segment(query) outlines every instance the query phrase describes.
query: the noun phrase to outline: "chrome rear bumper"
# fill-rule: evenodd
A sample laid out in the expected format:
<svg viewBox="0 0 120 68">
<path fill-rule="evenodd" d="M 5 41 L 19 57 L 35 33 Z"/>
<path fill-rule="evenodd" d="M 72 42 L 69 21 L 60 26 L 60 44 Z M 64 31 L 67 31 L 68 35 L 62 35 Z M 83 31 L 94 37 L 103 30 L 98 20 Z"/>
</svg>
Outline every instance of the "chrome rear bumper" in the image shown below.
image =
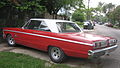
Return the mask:
<svg viewBox="0 0 120 68">
<path fill-rule="evenodd" d="M 113 46 L 101 49 L 95 50 L 89 50 L 88 52 L 89 58 L 99 57 L 104 55 L 108 54 L 113 51 L 117 49 L 116 48 L 119 46 L 117 45 L 115 45 Z"/>
</svg>

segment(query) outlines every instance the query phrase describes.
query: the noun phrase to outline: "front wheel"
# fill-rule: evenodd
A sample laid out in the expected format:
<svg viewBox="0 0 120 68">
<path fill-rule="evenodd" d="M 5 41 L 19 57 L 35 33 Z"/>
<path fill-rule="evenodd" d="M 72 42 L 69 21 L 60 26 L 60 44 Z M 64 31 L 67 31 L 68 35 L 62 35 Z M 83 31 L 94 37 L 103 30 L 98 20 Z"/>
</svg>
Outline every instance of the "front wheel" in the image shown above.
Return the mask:
<svg viewBox="0 0 120 68">
<path fill-rule="evenodd" d="M 60 63 L 64 61 L 66 59 L 66 55 L 65 54 L 60 48 L 56 47 L 49 47 L 49 53 L 48 51 L 50 59 L 54 62 L 56 63 Z"/>
<path fill-rule="evenodd" d="M 15 46 L 16 45 L 15 42 L 14 38 L 10 35 L 9 36 L 8 34 L 6 39 L 9 46 Z"/>
</svg>

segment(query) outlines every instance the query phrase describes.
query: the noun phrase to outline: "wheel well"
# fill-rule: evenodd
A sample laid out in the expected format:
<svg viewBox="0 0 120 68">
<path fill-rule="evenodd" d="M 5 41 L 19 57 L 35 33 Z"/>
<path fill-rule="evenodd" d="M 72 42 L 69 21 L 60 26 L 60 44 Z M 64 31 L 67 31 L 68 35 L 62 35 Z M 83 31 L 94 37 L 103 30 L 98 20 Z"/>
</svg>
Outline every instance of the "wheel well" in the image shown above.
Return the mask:
<svg viewBox="0 0 120 68">
<path fill-rule="evenodd" d="M 8 35 L 12 35 L 8 33 L 7 35 L 6 33 L 6 38 Z"/>
<path fill-rule="evenodd" d="M 49 45 L 47 49 L 48 52 L 49 50 L 49 48 L 52 47 L 56 47 L 58 46 L 50 45 Z M 62 48 L 58 47 L 59 48 L 62 50 L 64 50 Z"/>
<path fill-rule="evenodd" d="M 47 51 L 48 51 L 50 47 L 55 47 L 51 45 L 49 45 L 47 49 Z"/>
<path fill-rule="evenodd" d="M 6 39 L 8 35 L 12 35 L 9 33 L 5 34 L 4 40 L 5 39 Z"/>
</svg>

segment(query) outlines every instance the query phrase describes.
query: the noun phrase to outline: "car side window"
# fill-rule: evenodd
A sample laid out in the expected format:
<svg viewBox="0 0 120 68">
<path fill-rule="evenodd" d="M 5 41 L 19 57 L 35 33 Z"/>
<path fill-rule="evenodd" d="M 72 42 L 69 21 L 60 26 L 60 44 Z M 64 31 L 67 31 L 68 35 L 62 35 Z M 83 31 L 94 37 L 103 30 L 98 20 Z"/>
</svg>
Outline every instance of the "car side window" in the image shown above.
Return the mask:
<svg viewBox="0 0 120 68">
<path fill-rule="evenodd" d="M 51 32 L 46 23 L 42 21 L 32 20 L 31 21 L 27 23 L 24 27 L 26 29 L 30 29 L 35 30 L 44 31 Z"/>
<path fill-rule="evenodd" d="M 41 21 L 31 20 L 32 21 L 28 23 L 25 27 L 25 29 L 29 29 L 38 30 L 41 23 Z"/>
<path fill-rule="evenodd" d="M 51 32 L 49 28 L 45 22 L 41 22 L 39 30 L 40 29 L 42 31 L 46 31 Z"/>
</svg>

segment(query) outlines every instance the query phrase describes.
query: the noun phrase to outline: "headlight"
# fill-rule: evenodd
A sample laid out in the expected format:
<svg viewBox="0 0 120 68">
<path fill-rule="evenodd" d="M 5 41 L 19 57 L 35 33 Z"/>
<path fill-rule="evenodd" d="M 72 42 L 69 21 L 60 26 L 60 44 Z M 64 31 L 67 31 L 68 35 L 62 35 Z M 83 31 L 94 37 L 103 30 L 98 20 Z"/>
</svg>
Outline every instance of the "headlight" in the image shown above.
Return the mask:
<svg viewBox="0 0 120 68">
<path fill-rule="evenodd" d="M 117 41 L 118 40 L 112 39 L 110 39 L 108 43 L 109 43 L 110 46 L 116 45 Z"/>
<path fill-rule="evenodd" d="M 104 41 L 100 41 L 94 42 L 94 49 L 103 47 L 107 46 L 107 41 L 103 40 Z"/>
</svg>

